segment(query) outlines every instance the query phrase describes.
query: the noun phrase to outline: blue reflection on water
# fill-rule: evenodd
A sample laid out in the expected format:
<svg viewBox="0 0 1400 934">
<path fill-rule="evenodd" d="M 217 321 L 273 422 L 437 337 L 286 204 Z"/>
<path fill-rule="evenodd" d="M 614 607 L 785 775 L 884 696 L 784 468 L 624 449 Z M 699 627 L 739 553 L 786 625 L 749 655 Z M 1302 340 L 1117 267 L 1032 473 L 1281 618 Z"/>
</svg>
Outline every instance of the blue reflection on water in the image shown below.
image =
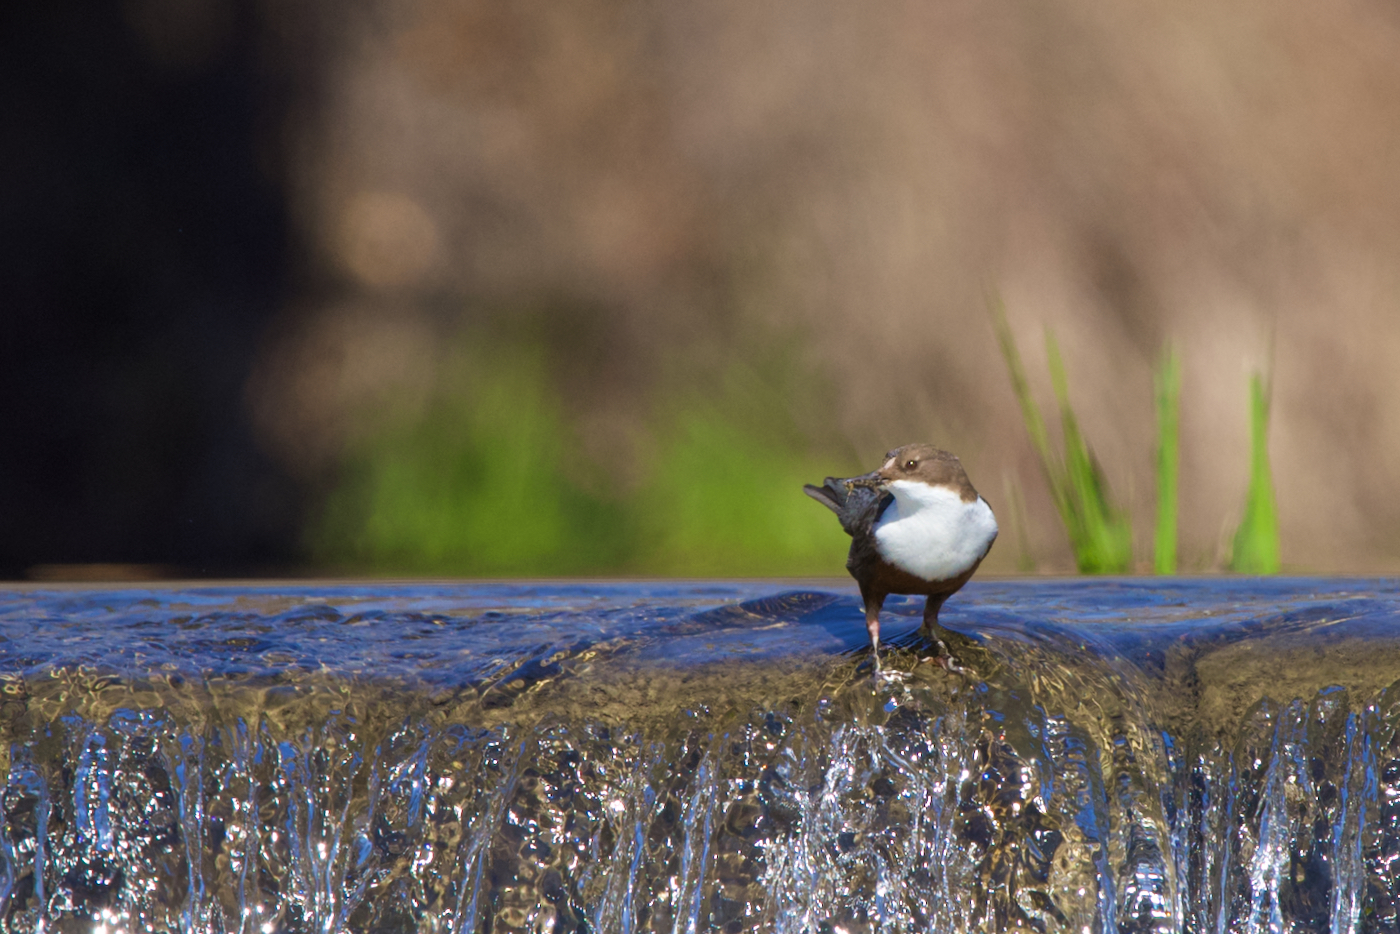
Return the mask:
<svg viewBox="0 0 1400 934">
<path fill-rule="evenodd" d="M 588 645 L 622 646 L 639 658 L 685 665 L 740 658 L 841 654 L 861 649 L 867 642 L 858 597 L 845 582 L 705 582 L 259 584 L 102 589 L 22 589 L 0 594 L 0 668 L 17 674 L 54 666 L 88 665 L 116 675 L 163 670 L 204 677 L 273 675 L 291 668 L 437 684 L 475 681 L 497 658 L 579 651 Z M 970 635 L 1033 640 L 1053 636 L 1076 638 L 1141 660 L 1175 640 L 1233 639 L 1264 631 L 1274 634 L 1344 626 L 1350 635 L 1386 637 L 1400 615 L 1400 582 L 1382 579 L 1209 578 L 1062 580 L 972 583 L 949 602 L 940 618 L 947 627 Z M 885 607 L 883 632 L 894 643 L 917 630 L 923 598 L 892 597 Z M 764 598 L 786 594 L 800 598 L 765 605 Z"/>
</svg>

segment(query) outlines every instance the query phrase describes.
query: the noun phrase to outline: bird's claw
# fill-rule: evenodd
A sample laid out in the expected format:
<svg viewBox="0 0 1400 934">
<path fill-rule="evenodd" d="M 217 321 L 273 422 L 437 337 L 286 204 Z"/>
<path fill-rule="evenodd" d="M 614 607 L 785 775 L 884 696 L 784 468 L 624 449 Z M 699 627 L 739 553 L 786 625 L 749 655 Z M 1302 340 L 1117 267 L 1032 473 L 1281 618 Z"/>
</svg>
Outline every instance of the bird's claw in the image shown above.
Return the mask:
<svg viewBox="0 0 1400 934">
<path fill-rule="evenodd" d="M 873 678 L 877 687 L 883 684 L 890 683 L 903 683 L 909 680 L 910 674 L 897 669 L 877 667 L 873 674 Z"/>
<path fill-rule="evenodd" d="M 920 663 L 934 663 L 950 674 L 956 674 L 968 678 L 975 678 L 975 674 L 969 669 L 961 665 L 949 651 L 942 639 L 934 638 L 939 654 L 922 659 Z"/>
</svg>

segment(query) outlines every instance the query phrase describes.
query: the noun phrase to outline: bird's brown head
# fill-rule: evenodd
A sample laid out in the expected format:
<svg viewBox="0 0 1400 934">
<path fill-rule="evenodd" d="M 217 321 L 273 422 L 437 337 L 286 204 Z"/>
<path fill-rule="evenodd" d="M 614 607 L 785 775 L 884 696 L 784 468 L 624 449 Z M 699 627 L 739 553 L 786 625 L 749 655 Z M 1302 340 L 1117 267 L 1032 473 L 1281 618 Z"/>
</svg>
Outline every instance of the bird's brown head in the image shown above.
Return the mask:
<svg viewBox="0 0 1400 934">
<path fill-rule="evenodd" d="M 957 456 L 928 444 L 919 443 L 902 446 L 887 453 L 884 465 L 876 471 L 847 481 L 850 487 L 864 487 L 883 490 L 891 483 L 901 480 L 921 482 L 931 485 L 948 487 L 957 490 L 964 501 L 973 502 L 978 495 L 972 486 Z"/>
</svg>

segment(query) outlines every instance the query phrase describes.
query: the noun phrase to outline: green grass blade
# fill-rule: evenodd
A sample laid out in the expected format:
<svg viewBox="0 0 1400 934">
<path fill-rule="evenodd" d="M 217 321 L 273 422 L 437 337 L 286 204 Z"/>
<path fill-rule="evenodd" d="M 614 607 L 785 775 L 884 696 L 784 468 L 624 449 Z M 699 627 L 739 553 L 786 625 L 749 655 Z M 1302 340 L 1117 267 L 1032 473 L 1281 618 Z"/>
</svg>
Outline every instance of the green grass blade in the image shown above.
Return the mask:
<svg viewBox="0 0 1400 934">
<path fill-rule="evenodd" d="M 1274 574 L 1280 570 L 1280 554 L 1276 502 L 1267 447 L 1270 412 L 1269 394 L 1260 375 L 1256 373 L 1251 379 L 1250 412 L 1251 446 L 1250 481 L 1243 517 L 1234 537 L 1230 567 L 1234 572 L 1250 574 Z"/>
<path fill-rule="evenodd" d="M 1056 508 L 1067 534 L 1081 573 L 1122 573 L 1131 567 L 1132 528 L 1127 513 L 1113 505 L 1104 473 L 1084 440 L 1068 398 L 1067 376 L 1054 338 L 1047 330 L 1047 346 L 1052 382 L 1059 405 L 1064 442 L 1062 455 L 1052 446 L 1042 413 L 1031 395 L 1022 360 L 998 298 L 990 301 L 993 324 L 1033 448 L 1036 451 Z"/>
<path fill-rule="evenodd" d="M 1171 575 L 1177 572 L 1179 451 L 1179 431 L 1180 359 L 1175 347 L 1169 346 L 1164 353 L 1154 380 L 1158 435 L 1157 464 L 1157 507 L 1154 543 L 1154 571 L 1160 575 Z"/>
<path fill-rule="evenodd" d="M 1069 399 L 1067 376 L 1057 343 L 1047 328 L 1046 346 L 1052 384 L 1060 409 L 1064 447 L 1064 460 L 1075 522 L 1069 531 L 1080 571 L 1084 573 L 1123 573 L 1131 568 L 1131 524 L 1127 513 L 1113 505 L 1106 477 L 1083 437 Z"/>
<path fill-rule="evenodd" d="M 1051 444 L 1044 420 L 1037 404 L 1031 394 L 1020 354 L 1006 319 L 1004 307 L 999 299 L 992 299 L 992 317 L 998 340 L 1032 445 L 1038 457 L 1056 508 L 1067 528 L 1072 523 L 1073 513 L 1067 494 L 1068 485 L 1061 460 Z"/>
</svg>

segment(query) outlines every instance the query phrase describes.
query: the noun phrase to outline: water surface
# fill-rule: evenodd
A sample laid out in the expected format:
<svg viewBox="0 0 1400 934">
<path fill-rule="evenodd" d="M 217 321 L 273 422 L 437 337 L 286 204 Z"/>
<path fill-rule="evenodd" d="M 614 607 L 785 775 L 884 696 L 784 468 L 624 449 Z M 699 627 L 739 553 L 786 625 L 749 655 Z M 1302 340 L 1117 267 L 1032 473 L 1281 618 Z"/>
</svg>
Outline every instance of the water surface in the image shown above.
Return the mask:
<svg viewBox="0 0 1400 934">
<path fill-rule="evenodd" d="M 943 610 L 967 676 L 944 672 L 916 634 L 922 600 L 892 598 L 886 610 L 887 663 L 904 677 L 874 682 L 858 600 L 845 583 L 374 584 L 8 591 L 0 596 L 1 930 L 197 931 L 1247 931 L 1400 930 L 1400 639 L 1400 595 L 1393 580 L 1215 579 L 972 583 Z"/>
</svg>

